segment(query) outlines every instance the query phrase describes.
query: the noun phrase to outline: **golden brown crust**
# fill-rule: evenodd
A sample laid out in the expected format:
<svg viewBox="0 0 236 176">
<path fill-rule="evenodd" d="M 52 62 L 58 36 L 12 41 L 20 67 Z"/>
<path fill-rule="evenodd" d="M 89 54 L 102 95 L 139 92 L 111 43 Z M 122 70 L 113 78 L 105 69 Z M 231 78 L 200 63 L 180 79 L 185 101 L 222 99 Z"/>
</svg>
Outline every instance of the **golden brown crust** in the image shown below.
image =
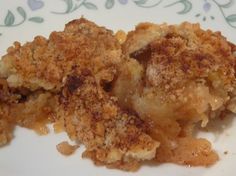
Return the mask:
<svg viewBox="0 0 236 176">
<path fill-rule="evenodd" d="M 10 117 L 10 113 L 11 109 L 10 108 L 10 104 L 17 102 L 19 98 L 19 95 L 15 94 L 9 90 L 6 80 L 2 79 L 0 79 L 0 146 L 4 145 L 10 142 L 13 137 L 14 123 L 13 123 L 11 118 Z"/>
<path fill-rule="evenodd" d="M 172 162 L 180 164 L 197 165 L 210 165 L 218 160 L 217 154 L 213 151 L 209 142 L 203 139 L 194 139 L 192 133 L 195 123 L 202 121 L 206 124 L 209 116 L 214 117 L 226 108 L 235 112 L 235 99 L 228 100 L 234 96 L 235 82 L 235 57 L 233 53 L 236 47 L 218 33 L 201 30 L 198 24 L 184 23 L 178 26 L 158 25 L 147 23 L 143 23 L 137 26 L 135 31 L 129 33 L 125 42 L 122 47 L 123 53 L 127 59 L 123 58 L 120 44 L 110 31 L 82 18 L 68 23 L 63 32 L 52 32 L 49 39 L 39 36 L 24 45 L 16 42 L 14 46 L 8 49 L 8 54 L 4 56 L 0 63 L 0 145 L 5 144 L 11 140 L 15 124 L 34 129 L 41 134 L 48 134 L 47 123 L 55 122 L 56 131 L 65 130 L 72 140 L 83 143 L 87 149 L 82 156 L 90 158 L 97 164 L 104 165 L 110 168 L 117 168 L 132 171 L 137 169 L 142 161 L 153 159 L 158 162 Z M 57 147 L 65 154 L 71 154 L 75 148 L 64 143 Z M 122 44 L 126 36 L 122 33 L 118 33 L 116 37 L 121 39 Z M 118 105 L 117 98 L 111 95 L 111 88 L 122 104 Z M 114 87 L 113 80 L 117 80 Z M 135 59 L 130 59 L 129 55 Z"/>
<path fill-rule="evenodd" d="M 11 110 L 10 117 L 14 117 L 14 123 L 29 128 L 36 129 L 40 134 L 44 134 L 48 132 L 45 124 L 49 122 L 64 123 L 64 129 L 72 140 L 82 142 L 86 147 L 86 156 L 92 158 L 94 162 L 113 167 L 129 170 L 136 168 L 142 160 L 148 160 L 154 158 L 159 143 L 152 139 L 149 135 L 145 134 L 145 127 L 142 121 L 132 114 L 122 111 L 118 106 L 115 99 L 107 92 L 112 82 L 117 75 L 117 71 L 123 60 L 121 56 L 121 48 L 119 43 L 110 31 L 82 18 L 83 19 L 70 21 L 66 26 L 63 32 L 52 32 L 48 40 L 40 36 L 35 38 L 33 42 L 29 42 L 22 46 L 16 42 L 14 47 L 8 48 L 8 54 L 4 56 L 0 64 L 0 77 L 6 79 L 9 87 L 19 92 L 20 98 L 17 102 L 10 105 Z M 20 99 L 24 96 L 23 100 Z"/>
<path fill-rule="evenodd" d="M 235 45 L 227 41 L 219 32 L 205 31 L 200 28 L 199 24 L 191 24 L 186 22 L 179 25 L 166 25 L 168 24 L 157 25 L 150 23 L 142 23 L 137 26 L 135 30 L 128 33 L 126 41 L 122 46 L 123 52 L 127 59 L 122 66 L 118 77 L 113 88 L 114 95 L 118 97 L 119 104 L 135 112 L 145 121 L 152 121 L 153 125 L 150 131 L 151 136 L 162 143 L 157 150 L 156 160 L 160 162 L 173 162 L 181 164 L 202 165 L 207 165 L 212 164 L 218 160 L 217 154 L 212 149 L 208 141 L 193 138 L 192 131 L 196 123 L 201 121 L 203 127 L 206 126 L 209 119 L 221 116 L 230 110 L 235 113 L 235 101 L 233 97 L 235 96 Z M 192 157 L 191 153 L 195 154 Z"/>
<path fill-rule="evenodd" d="M 19 42 L 15 42 L 14 47 L 9 47 L 7 55 L 3 56 L 0 66 L 0 73 L 1 77 L 7 78 L 8 82 L 11 87 L 18 87 L 22 86 L 34 90 L 42 88 L 46 90 L 59 90 L 63 84 L 63 80 L 71 71 L 74 67 L 78 67 L 86 65 L 99 75 L 100 70 L 105 67 L 109 67 L 112 68 L 114 64 L 120 63 L 120 55 L 121 53 L 119 44 L 112 35 L 112 32 L 102 27 L 98 27 L 93 23 L 83 19 L 78 20 L 74 20 L 67 24 L 63 32 L 52 32 L 48 40 L 40 36 L 36 37 L 33 42 L 27 43 L 22 46 Z"/>
<path fill-rule="evenodd" d="M 0 104 L 0 147 L 10 142 L 13 137 L 13 132 L 14 126 L 9 119 L 8 115 L 9 111 L 9 107 L 1 103 Z"/>
<path fill-rule="evenodd" d="M 198 24 L 191 24 L 186 22 L 178 26 L 173 26 L 146 24 L 139 25 L 134 32 L 132 32 L 128 35 L 127 40 L 123 47 L 125 52 L 139 59 L 143 59 L 138 57 L 145 57 L 145 53 L 150 55 L 149 59 L 144 62 L 147 62 L 146 75 L 147 79 L 145 83 L 151 86 L 159 87 L 169 93 L 175 93 L 173 91 L 183 87 L 188 82 L 193 80 L 197 81 L 200 79 L 210 79 L 211 75 L 216 75 L 222 82 L 222 88 L 228 90 L 232 90 L 235 83 L 235 58 L 233 54 L 235 46 L 231 44 L 218 32 L 213 32 L 209 30 L 206 31 L 202 30 Z M 146 40 L 145 36 L 151 33 L 155 33 L 151 39 L 147 39 L 147 43 L 137 50 L 135 51 L 130 50 L 133 42 L 140 43 L 145 43 L 142 41 L 138 41 L 140 37 L 145 37 L 141 40 Z"/>
<path fill-rule="evenodd" d="M 156 149 L 158 147 L 158 143 L 145 134 L 146 127 L 142 121 L 136 117 L 130 114 L 124 112 L 118 107 L 114 97 L 110 97 L 103 89 L 100 85 L 97 84 L 95 78 L 90 74 L 83 75 L 83 74 L 74 73 L 72 77 L 68 77 L 65 88 L 64 88 L 60 97 L 60 101 L 61 105 L 58 110 L 59 114 L 64 120 L 65 128 L 71 139 L 80 141 L 87 147 L 84 156 L 92 158 L 97 164 L 103 164 L 128 170 L 133 170 L 140 161 L 152 159 L 155 155 Z M 71 80 L 75 81 L 76 80 L 80 82 L 76 88 L 71 89 Z"/>
</svg>

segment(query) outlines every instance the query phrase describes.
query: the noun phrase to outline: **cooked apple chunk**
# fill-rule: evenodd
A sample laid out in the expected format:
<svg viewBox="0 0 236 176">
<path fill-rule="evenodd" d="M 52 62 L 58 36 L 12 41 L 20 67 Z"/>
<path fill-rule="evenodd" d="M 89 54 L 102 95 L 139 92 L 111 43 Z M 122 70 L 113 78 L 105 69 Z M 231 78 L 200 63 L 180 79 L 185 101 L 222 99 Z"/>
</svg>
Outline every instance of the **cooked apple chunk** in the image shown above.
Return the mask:
<svg viewBox="0 0 236 176">
<path fill-rule="evenodd" d="M 209 142 L 202 139 L 195 139 L 192 135 L 192 131 L 195 125 L 200 123 L 202 127 L 206 126 L 209 120 L 225 115 L 229 111 L 235 112 L 235 57 L 233 53 L 235 52 L 235 46 L 227 41 L 219 32 L 213 32 L 209 30 L 203 31 L 198 24 L 193 24 L 185 23 L 178 25 L 157 25 L 149 23 L 142 23 L 137 26 L 135 30 L 128 33 L 127 38 L 122 47 L 124 54 L 127 59 L 121 68 L 119 76 L 115 83 L 113 90 L 114 95 L 118 97 L 119 104 L 124 107 L 135 112 L 144 120 L 153 122 L 153 127 L 150 133 L 152 137 L 160 141 L 161 144 L 157 151 L 156 159 L 161 162 L 171 162 L 194 165 L 208 165 L 214 163 L 218 158 L 217 154 L 212 150 Z"/>
</svg>

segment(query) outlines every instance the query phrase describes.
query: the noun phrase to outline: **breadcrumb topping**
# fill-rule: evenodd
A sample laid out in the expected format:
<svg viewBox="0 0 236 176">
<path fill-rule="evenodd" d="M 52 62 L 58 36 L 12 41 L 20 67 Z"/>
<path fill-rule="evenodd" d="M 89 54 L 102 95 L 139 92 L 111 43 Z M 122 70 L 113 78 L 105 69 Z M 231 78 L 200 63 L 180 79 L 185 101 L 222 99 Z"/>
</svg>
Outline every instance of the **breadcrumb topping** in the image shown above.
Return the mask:
<svg viewBox="0 0 236 176">
<path fill-rule="evenodd" d="M 8 53 L 0 60 L 0 146 L 9 143 L 13 137 L 13 132 L 15 125 L 33 129 L 41 136 L 48 133 L 47 123 L 54 123 L 55 132 L 65 131 L 76 144 L 84 144 L 86 148 L 82 156 L 93 160 L 94 164 L 131 171 L 137 170 L 143 161 L 150 160 L 158 162 L 170 162 L 188 165 L 199 165 L 208 166 L 218 161 L 218 156 L 212 148 L 210 142 L 204 139 L 197 139 L 193 137 L 193 130 L 195 125 L 200 122 L 204 128 L 208 121 L 214 118 L 221 117 L 229 111 L 235 112 L 235 56 L 236 48 L 234 44 L 228 42 L 219 32 L 203 31 L 198 24 L 184 23 L 180 25 L 157 25 L 150 23 L 142 23 L 127 35 L 121 30 L 115 36 L 111 31 L 83 18 L 67 23 L 63 32 L 52 32 L 48 39 L 38 35 L 33 41 L 22 45 L 18 42 L 8 49 Z M 71 155 L 79 145 L 72 146 L 67 142 L 63 142 L 57 145 L 58 151 L 65 155 Z"/>
<path fill-rule="evenodd" d="M 9 48 L 7 53 L 0 62 L 0 77 L 6 82 L 6 86 L 10 91 L 9 96 L 14 95 L 14 91 L 18 96 L 15 102 L 12 102 L 6 107 L 10 109 L 9 118 L 13 119 L 13 123 L 5 123 L 6 113 L 0 118 L 4 120 L 3 125 L 0 125 L 1 142 L 5 143 L 9 141 L 12 134 L 12 130 L 8 133 L 9 127 L 5 125 L 17 124 L 25 127 L 35 129 L 39 134 L 44 134 L 48 132 L 45 124 L 55 122 L 55 131 L 65 130 L 68 134 L 70 138 L 76 142 L 82 143 L 86 146 L 86 150 L 83 155 L 92 159 L 97 163 L 112 167 L 129 170 L 137 169 L 141 161 L 145 160 L 149 160 L 155 157 L 156 149 L 159 145 L 157 141 L 152 139 L 145 131 L 149 128 L 146 124 L 136 116 L 119 108 L 116 98 L 111 96 L 109 92 L 109 88 L 117 75 L 118 69 L 123 60 L 121 48 L 119 41 L 114 37 L 113 32 L 81 18 L 82 19 L 70 21 L 62 32 L 52 32 L 48 40 L 38 35 L 33 41 L 22 45 L 18 42 L 15 42 L 13 47 Z M 62 154 L 70 154 L 74 151 L 67 143 L 63 143 L 57 146 L 57 147 Z M 0 95 L 5 94 L 1 97 L 0 102 L 5 102 L 7 91 L 0 91 Z"/>
<path fill-rule="evenodd" d="M 135 30 L 128 33 L 126 41 L 122 45 L 122 49 L 126 59 L 120 70 L 113 88 L 114 95 L 118 97 L 119 105 L 137 113 L 142 120 L 147 121 L 152 121 L 153 125 L 150 131 L 151 137 L 159 141 L 161 146 L 157 149 L 156 160 L 159 162 L 172 162 L 180 164 L 199 165 L 210 165 L 217 161 L 218 157 L 207 140 L 194 138 L 193 134 L 193 130 L 196 124 L 200 122 L 202 127 L 206 126 L 209 120 L 219 117 L 225 116 L 230 111 L 235 113 L 235 63 L 236 59 L 234 54 L 236 49 L 234 44 L 229 42 L 222 36 L 220 32 L 213 32 L 209 30 L 202 30 L 198 24 L 191 24 L 186 22 L 179 25 L 168 25 L 166 24 L 158 25 L 150 23 L 142 23 L 137 26 Z"/>
</svg>

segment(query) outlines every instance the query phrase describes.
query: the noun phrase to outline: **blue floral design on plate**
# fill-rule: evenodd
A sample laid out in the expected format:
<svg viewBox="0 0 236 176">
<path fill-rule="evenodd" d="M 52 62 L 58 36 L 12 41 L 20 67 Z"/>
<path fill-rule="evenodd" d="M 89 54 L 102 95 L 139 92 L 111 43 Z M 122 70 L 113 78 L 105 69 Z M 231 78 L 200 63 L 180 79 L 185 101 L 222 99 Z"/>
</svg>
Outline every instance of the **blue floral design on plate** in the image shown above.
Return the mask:
<svg viewBox="0 0 236 176">
<path fill-rule="evenodd" d="M 44 2 L 41 0 L 27 0 L 27 3 L 31 10 L 34 11 L 40 9 L 44 7 Z"/>
<path fill-rule="evenodd" d="M 38 23 L 43 23 L 44 21 L 43 17 L 33 15 L 34 11 L 40 10 L 40 9 L 44 8 L 46 4 L 44 0 L 25 0 L 26 4 L 26 7 L 19 6 L 15 9 L 7 9 L 5 16 L 0 17 L 0 21 L 2 21 L 2 24 L 0 24 L 0 28 L 3 27 L 15 27 L 20 25 L 28 21 Z M 182 15 L 187 14 L 192 11 L 194 5 L 193 0 L 103 0 L 102 2 L 104 6 L 105 10 L 112 10 L 116 5 L 120 5 L 125 6 L 128 4 L 132 4 L 139 8 L 154 8 L 159 6 L 159 8 L 168 8 L 170 9 L 174 6 L 179 6 L 182 8 L 175 13 Z M 199 0 L 198 3 L 202 3 L 202 8 L 198 10 L 200 11 L 194 16 L 199 19 L 203 21 L 215 20 L 216 18 L 212 13 L 212 8 L 218 8 L 219 13 L 222 15 L 226 23 L 232 28 L 236 29 L 236 11 L 234 14 L 226 15 L 226 10 L 234 6 L 234 0 L 229 0 L 222 2 L 215 0 Z M 64 2 L 64 7 L 65 7 L 64 11 L 51 11 L 52 14 L 57 15 L 66 15 L 74 12 L 82 7 L 88 10 L 102 10 L 102 6 L 98 6 L 98 2 L 94 2 L 93 0 L 57 0 Z M 32 14 L 28 15 L 25 9 L 28 6 Z M 16 18 L 18 15 L 20 18 Z M 0 37 L 2 34 L 0 31 Z M 21 19 L 17 21 L 16 19 Z"/>
</svg>

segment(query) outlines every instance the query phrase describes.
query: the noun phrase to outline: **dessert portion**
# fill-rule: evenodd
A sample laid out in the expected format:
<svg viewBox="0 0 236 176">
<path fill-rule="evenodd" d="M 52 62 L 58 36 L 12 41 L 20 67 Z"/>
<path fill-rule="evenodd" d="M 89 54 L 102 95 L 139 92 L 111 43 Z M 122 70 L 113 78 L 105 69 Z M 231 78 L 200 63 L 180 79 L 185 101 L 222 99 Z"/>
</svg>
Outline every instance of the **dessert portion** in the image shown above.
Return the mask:
<svg viewBox="0 0 236 176">
<path fill-rule="evenodd" d="M 149 160 L 182 164 L 207 166 L 217 161 L 218 157 L 206 139 L 198 139 L 193 136 L 194 127 L 198 124 L 205 128 L 209 120 L 223 117 L 230 112 L 236 113 L 235 98 L 235 55 L 236 47 L 225 39 L 220 33 L 201 30 L 199 25 L 186 23 L 179 25 L 157 25 L 149 23 L 139 24 L 134 31 L 129 32 L 127 36 L 120 30 L 115 36 L 112 31 L 81 18 L 67 23 L 63 32 L 52 32 L 48 39 L 38 35 L 33 41 L 22 45 L 18 42 L 8 49 L 7 54 L 0 60 L 0 146 L 7 144 L 12 139 L 15 125 L 17 125 L 35 130 L 38 134 L 45 134 L 49 132 L 46 124 L 53 123 L 56 132 L 65 131 L 76 144 L 73 146 L 64 141 L 57 146 L 58 151 L 65 155 L 71 155 L 81 143 L 87 148 L 82 157 L 91 158 L 96 164 L 114 168 L 132 171 L 137 169 L 143 161 Z"/>
<path fill-rule="evenodd" d="M 154 158 L 156 153 L 156 149 L 159 145 L 159 143 L 153 139 L 147 134 L 148 126 L 140 119 L 128 112 L 123 111 L 117 104 L 116 98 L 108 94 L 100 84 L 97 84 L 95 75 L 89 67 L 81 67 L 82 69 L 79 68 L 68 77 L 59 97 L 58 118 L 63 119 L 63 123 L 66 131 L 72 140 L 80 141 L 86 146 L 86 151 L 82 156 L 91 158 L 97 164 L 104 164 L 109 167 L 127 170 L 136 170 L 142 160 L 149 160 Z M 109 83 L 109 81 L 103 76 L 105 82 Z"/>
<path fill-rule="evenodd" d="M 154 159 L 159 142 L 153 139 L 146 133 L 147 125 L 141 119 L 129 112 L 123 111 L 117 104 L 116 98 L 110 95 L 110 89 L 111 83 L 117 75 L 118 69 L 123 62 L 122 52 L 120 44 L 111 31 L 97 25 L 82 18 L 68 23 L 63 32 L 52 32 L 48 39 L 38 36 L 34 40 L 23 45 L 17 42 L 14 43 L 14 46 L 9 48 L 7 53 L 0 62 L 0 77 L 5 83 L 0 92 L 1 112 L 0 120 L 1 144 L 6 144 L 12 137 L 12 132 L 14 125 L 18 125 L 36 130 L 40 134 L 45 134 L 49 131 L 46 126 L 49 123 L 55 123 L 55 127 L 56 131 L 65 130 L 71 139 L 86 146 L 86 150 L 83 156 L 92 158 L 96 163 L 127 170 L 134 170 L 138 168 L 139 164 L 142 160 Z M 7 97 L 14 97 L 14 101 L 8 101 Z M 63 149 L 63 145 L 60 145 L 60 151 L 68 151 Z"/>
<path fill-rule="evenodd" d="M 235 45 L 231 44 L 219 32 L 205 31 L 201 29 L 198 24 L 185 23 L 178 25 L 157 25 L 150 23 L 142 23 L 137 26 L 135 30 L 128 33 L 127 38 L 122 47 L 126 59 L 122 66 L 118 77 L 113 88 L 113 94 L 118 97 L 119 105 L 128 110 L 136 112 L 142 120 L 152 123 L 153 127 L 149 133 L 152 137 L 160 142 L 160 147 L 157 149 L 156 160 L 160 162 L 172 162 L 181 164 L 198 165 L 209 165 L 218 160 L 217 154 L 212 150 L 211 145 L 206 139 L 196 139 L 193 135 L 194 127 L 199 124 L 203 127 L 207 126 L 208 121 L 215 118 L 223 118 L 227 113 L 231 112 L 235 113 L 236 104 L 235 103 L 235 58 L 234 53 L 236 49 Z"/>
</svg>

